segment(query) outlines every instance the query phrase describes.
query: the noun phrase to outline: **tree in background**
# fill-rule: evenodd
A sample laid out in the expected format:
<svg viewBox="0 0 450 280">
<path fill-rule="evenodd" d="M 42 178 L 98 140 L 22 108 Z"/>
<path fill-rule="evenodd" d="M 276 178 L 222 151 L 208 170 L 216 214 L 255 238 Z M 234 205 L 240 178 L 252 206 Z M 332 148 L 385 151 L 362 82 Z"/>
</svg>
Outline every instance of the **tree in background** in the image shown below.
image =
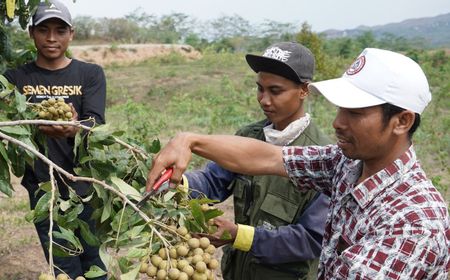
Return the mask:
<svg viewBox="0 0 450 280">
<path fill-rule="evenodd" d="M 34 58 L 34 47 L 29 39 L 28 41 L 26 32 L 22 32 L 20 29 L 25 30 L 30 19 L 30 16 L 39 2 L 39 0 L 30 0 L 26 3 L 25 0 L 8 0 L 0 2 L 0 74 L 8 67 L 14 67 Z"/>
</svg>

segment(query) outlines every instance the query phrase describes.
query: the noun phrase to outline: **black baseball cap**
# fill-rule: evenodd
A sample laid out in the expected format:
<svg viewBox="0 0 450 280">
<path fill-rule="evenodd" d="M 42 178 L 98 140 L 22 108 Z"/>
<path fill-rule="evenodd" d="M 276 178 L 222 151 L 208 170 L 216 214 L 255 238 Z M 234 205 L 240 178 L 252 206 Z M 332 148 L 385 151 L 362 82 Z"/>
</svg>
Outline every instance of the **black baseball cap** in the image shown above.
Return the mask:
<svg viewBox="0 0 450 280">
<path fill-rule="evenodd" d="M 48 19 L 53 18 L 57 18 L 65 22 L 67 25 L 72 26 L 72 18 L 70 13 L 67 7 L 61 2 L 57 0 L 48 0 L 46 1 L 40 2 L 35 13 L 33 14 L 32 21 L 33 26 L 39 25 L 42 22 Z"/>
<path fill-rule="evenodd" d="M 261 72 L 266 72 L 281 76 L 298 83 L 303 83 L 312 81 L 314 72 L 315 64 L 314 56 L 310 50 L 299 43 L 293 42 L 282 42 L 271 45 L 267 48 L 261 56 L 257 55 L 249 54 L 246 55 L 246 59 L 248 64 L 256 73 Z"/>
</svg>

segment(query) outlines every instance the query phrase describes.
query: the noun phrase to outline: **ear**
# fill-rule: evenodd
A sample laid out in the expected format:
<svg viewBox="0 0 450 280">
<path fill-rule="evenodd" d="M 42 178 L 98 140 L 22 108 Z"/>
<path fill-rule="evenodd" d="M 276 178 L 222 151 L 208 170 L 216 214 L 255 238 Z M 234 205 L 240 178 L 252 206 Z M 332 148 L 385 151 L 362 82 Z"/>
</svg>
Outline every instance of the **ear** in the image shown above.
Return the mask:
<svg viewBox="0 0 450 280">
<path fill-rule="evenodd" d="M 70 41 L 72 41 L 75 33 L 75 29 L 72 27 L 70 27 Z"/>
<path fill-rule="evenodd" d="M 299 86 L 300 96 L 299 94 L 300 99 L 304 99 L 309 95 L 308 84 L 309 83 L 303 83 Z"/>
<path fill-rule="evenodd" d="M 405 110 L 395 115 L 395 120 L 393 129 L 393 133 L 397 135 L 407 134 L 414 123 L 415 119 L 415 113 L 411 111 L 407 110 Z"/>
</svg>

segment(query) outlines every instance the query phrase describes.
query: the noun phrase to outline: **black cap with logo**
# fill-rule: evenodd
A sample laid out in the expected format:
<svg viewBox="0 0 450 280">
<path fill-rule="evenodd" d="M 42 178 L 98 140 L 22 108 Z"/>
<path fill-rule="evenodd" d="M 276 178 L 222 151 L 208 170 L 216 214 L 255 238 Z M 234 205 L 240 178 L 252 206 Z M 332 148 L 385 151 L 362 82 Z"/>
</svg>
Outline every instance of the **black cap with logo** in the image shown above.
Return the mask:
<svg viewBox="0 0 450 280">
<path fill-rule="evenodd" d="M 57 0 L 48 0 L 39 3 L 37 9 L 32 18 L 32 22 L 33 26 L 39 25 L 42 22 L 48 19 L 52 18 L 56 18 L 60 19 L 66 23 L 67 25 L 72 26 L 72 18 L 70 13 L 67 7 L 61 2 Z"/>
<path fill-rule="evenodd" d="M 314 72 L 315 64 L 314 56 L 309 49 L 298 43 L 292 42 L 283 42 L 270 45 L 261 56 L 249 54 L 246 55 L 246 59 L 249 65 L 256 73 L 261 72 L 266 72 L 281 76 L 298 83 L 303 83 L 312 81 Z"/>
</svg>

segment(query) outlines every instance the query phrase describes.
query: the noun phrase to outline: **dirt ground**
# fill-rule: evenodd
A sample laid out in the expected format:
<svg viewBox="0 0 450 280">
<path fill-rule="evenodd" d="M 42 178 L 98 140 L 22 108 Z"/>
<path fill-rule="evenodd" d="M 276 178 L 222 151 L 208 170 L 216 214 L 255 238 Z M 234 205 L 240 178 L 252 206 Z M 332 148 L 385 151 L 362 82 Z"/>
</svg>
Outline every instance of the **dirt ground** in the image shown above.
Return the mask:
<svg viewBox="0 0 450 280">
<path fill-rule="evenodd" d="M 201 57 L 201 53 L 196 50 L 191 46 L 187 45 L 163 44 L 126 44 L 118 45 L 112 44 L 108 45 L 104 44 L 102 45 L 71 46 L 69 49 L 73 57 L 84 61 L 98 64 L 103 66 L 114 63 L 123 64 L 128 64 L 148 59 L 154 57 L 163 56 L 172 53 L 178 53 L 190 59 L 197 59 Z"/>
<path fill-rule="evenodd" d="M 0 193 L 0 280 L 36 280 L 41 272 L 45 272 L 49 269 L 36 233 L 34 226 L 26 221 L 24 217 L 29 209 L 29 201 L 27 191 L 15 179 L 14 186 L 15 191 L 11 199 Z M 233 211 L 232 200 L 228 200 L 220 204 L 217 207 L 225 212 L 224 216 L 233 220 Z M 221 250 L 217 250 L 216 258 L 220 259 L 222 254 Z M 222 279 L 219 268 L 216 279 Z"/>
</svg>

